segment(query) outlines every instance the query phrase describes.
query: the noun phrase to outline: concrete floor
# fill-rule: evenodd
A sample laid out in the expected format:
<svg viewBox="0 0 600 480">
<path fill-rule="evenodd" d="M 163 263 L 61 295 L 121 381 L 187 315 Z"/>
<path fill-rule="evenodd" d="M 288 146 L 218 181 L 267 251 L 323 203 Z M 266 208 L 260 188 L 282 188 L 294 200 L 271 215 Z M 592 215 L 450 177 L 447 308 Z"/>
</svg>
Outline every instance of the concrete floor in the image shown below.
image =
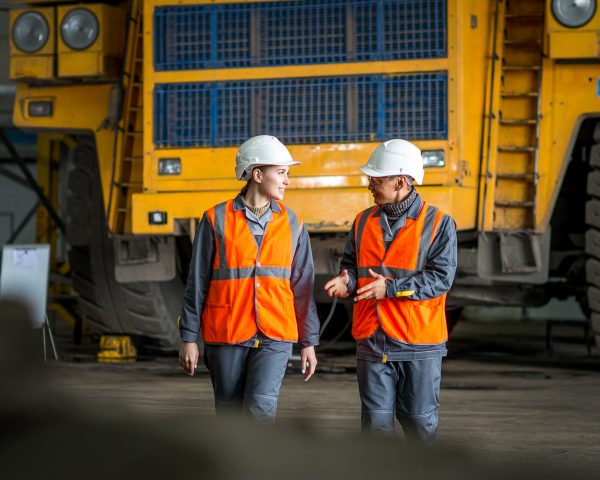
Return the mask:
<svg viewBox="0 0 600 480">
<path fill-rule="evenodd" d="M 559 465 L 595 472 L 600 465 L 600 359 L 596 356 L 589 358 L 579 328 L 563 327 L 556 330 L 555 355 L 551 358 L 544 350 L 544 322 L 479 324 L 464 321 L 456 327 L 450 343 L 450 355 L 444 362 L 441 398 L 439 445 L 502 462 L 532 461 L 542 465 Z M 53 398 L 60 398 L 63 405 L 85 406 L 97 419 L 112 411 L 129 418 L 148 419 L 169 423 L 184 418 L 188 423 L 212 417 L 213 407 L 210 380 L 204 368 L 194 379 L 186 375 L 178 368 L 176 358 L 145 358 L 132 365 L 102 365 L 89 361 L 85 354 L 73 355 L 68 358 L 79 360 L 54 362 L 52 382 Z M 285 379 L 280 398 L 279 424 L 284 427 L 295 427 L 316 437 L 330 440 L 356 438 L 359 432 L 360 406 L 349 343 L 337 351 L 321 354 L 319 372 L 310 382 L 304 383 L 299 372 L 292 365 Z"/>
<path fill-rule="evenodd" d="M 441 443 L 463 446 L 507 459 L 554 459 L 600 467 L 600 359 L 587 357 L 579 329 L 564 327 L 556 331 L 555 355 L 551 359 L 543 349 L 544 324 L 540 322 L 483 324 L 464 322 L 456 328 L 450 346 L 450 355 L 444 362 L 441 401 L 439 439 Z M 57 383 L 69 396 L 84 401 L 88 399 L 135 410 L 140 413 L 169 416 L 175 413 L 196 416 L 213 415 L 212 393 L 209 376 L 203 368 L 194 379 L 182 373 L 174 358 L 160 358 L 123 366 L 62 362 L 57 365 Z M 284 382 L 280 398 L 279 422 L 284 425 L 301 425 L 320 434 L 340 436 L 359 433 L 360 405 L 351 355 L 329 355 L 322 355 L 320 372 L 308 383 L 304 383 L 299 372 L 291 367 Z"/>
</svg>

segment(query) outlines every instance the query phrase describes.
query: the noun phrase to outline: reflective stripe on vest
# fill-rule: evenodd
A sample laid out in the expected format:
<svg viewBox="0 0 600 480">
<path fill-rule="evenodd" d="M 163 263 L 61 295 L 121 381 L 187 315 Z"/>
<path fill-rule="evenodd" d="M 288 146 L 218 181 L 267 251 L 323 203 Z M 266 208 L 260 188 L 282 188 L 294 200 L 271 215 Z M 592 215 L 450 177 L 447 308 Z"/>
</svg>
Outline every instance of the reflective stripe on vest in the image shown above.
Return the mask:
<svg viewBox="0 0 600 480">
<path fill-rule="evenodd" d="M 397 279 L 409 278 L 425 270 L 429 250 L 444 214 L 435 207 L 424 201 L 417 219 L 406 218 L 406 223 L 398 232 L 386 251 L 383 231 L 379 224 L 378 207 L 372 207 L 360 213 L 357 217 L 354 230 L 358 272 L 358 289 L 374 281 L 368 271 L 371 269 L 385 277 Z M 402 342 L 414 344 L 438 344 L 447 340 L 447 330 L 445 316 L 445 308 L 446 294 L 430 300 L 412 300 L 406 297 L 386 298 L 378 301 L 372 300 L 364 300 L 354 304 L 354 315 L 352 332 L 355 339 L 367 338 L 375 332 L 379 325 L 391 337 Z"/>
<path fill-rule="evenodd" d="M 210 343 L 239 343 L 247 340 L 256 334 L 258 327 L 268 337 L 279 340 L 296 341 L 298 336 L 294 307 L 294 298 L 290 285 L 291 267 L 301 228 L 301 219 L 277 201 L 282 213 L 272 212 L 274 218 L 268 222 L 259 248 L 249 226 L 244 209 L 233 210 L 233 199 L 207 210 L 207 216 L 213 227 L 216 245 L 212 274 L 208 293 L 202 314 L 202 332 L 204 341 Z"/>
</svg>

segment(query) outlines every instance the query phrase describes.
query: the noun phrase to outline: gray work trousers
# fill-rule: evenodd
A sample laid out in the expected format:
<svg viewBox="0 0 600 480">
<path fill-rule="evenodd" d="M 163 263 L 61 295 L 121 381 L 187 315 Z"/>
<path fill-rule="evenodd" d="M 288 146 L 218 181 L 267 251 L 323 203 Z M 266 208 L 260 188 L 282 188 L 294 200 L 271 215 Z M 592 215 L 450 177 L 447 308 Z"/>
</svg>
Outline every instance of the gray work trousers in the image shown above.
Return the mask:
<svg viewBox="0 0 600 480">
<path fill-rule="evenodd" d="M 215 408 L 217 415 L 244 412 L 262 422 L 275 422 L 279 392 L 292 348 L 292 343 L 276 341 L 265 341 L 256 348 L 238 345 L 222 345 L 206 344 L 204 357 L 206 365 L 209 370 L 213 387 L 215 399 Z"/>
<path fill-rule="evenodd" d="M 441 371 L 441 357 L 416 360 L 379 362 L 361 359 L 357 359 L 357 373 L 359 389 L 362 404 L 361 419 L 363 433 L 371 432 L 394 436 L 395 430 L 394 413 L 402 427 L 406 438 L 425 445 L 433 444 L 438 424 L 438 414 Z"/>
</svg>

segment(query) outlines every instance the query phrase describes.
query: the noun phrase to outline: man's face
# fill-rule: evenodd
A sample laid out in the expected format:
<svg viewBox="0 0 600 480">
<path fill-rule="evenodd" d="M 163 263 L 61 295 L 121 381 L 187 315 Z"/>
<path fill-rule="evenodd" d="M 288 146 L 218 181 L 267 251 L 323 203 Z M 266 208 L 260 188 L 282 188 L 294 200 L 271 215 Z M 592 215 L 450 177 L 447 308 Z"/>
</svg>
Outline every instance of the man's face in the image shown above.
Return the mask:
<svg viewBox="0 0 600 480">
<path fill-rule="evenodd" d="M 381 205 L 395 202 L 397 193 L 397 189 L 398 177 L 368 177 L 369 181 L 368 186 L 369 191 L 373 194 L 374 201 L 377 205 Z"/>
<path fill-rule="evenodd" d="M 262 174 L 259 189 L 262 194 L 270 198 L 278 200 L 283 200 L 285 190 L 289 184 L 289 166 L 261 166 L 259 168 Z"/>
</svg>

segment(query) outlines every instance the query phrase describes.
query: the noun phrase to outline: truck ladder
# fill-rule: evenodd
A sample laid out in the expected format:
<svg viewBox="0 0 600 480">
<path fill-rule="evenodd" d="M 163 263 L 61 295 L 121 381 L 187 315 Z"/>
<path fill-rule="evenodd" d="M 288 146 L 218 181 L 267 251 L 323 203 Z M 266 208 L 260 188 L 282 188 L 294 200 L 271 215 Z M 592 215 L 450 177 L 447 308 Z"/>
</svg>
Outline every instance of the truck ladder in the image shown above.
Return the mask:
<svg viewBox="0 0 600 480">
<path fill-rule="evenodd" d="M 527 2 L 498 0 L 495 15 L 502 17 L 494 19 L 498 26 L 495 36 L 494 66 L 498 73 L 498 88 L 490 90 L 490 108 L 487 131 L 489 148 L 487 153 L 484 192 L 483 226 L 486 231 L 536 230 L 536 204 L 539 173 L 538 168 L 541 93 L 543 46 L 544 2 L 540 0 Z M 485 224 L 486 195 L 492 196 L 492 228 Z"/>
<path fill-rule="evenodd" d="M 143 32 L 142 28 L 143 10 L 143 0 L 131 0 L 128 18 L 127 42 L 122 79 L 122 90 L 123 94 L 121 115 L 117 131 L 111 190 L 111 199 L 114 204 L 109 213 L 112 233 L 119 235 L 131 233 L 131 204 L 132 194 L 142 192 L 143 186 Z"/>
</svg>

